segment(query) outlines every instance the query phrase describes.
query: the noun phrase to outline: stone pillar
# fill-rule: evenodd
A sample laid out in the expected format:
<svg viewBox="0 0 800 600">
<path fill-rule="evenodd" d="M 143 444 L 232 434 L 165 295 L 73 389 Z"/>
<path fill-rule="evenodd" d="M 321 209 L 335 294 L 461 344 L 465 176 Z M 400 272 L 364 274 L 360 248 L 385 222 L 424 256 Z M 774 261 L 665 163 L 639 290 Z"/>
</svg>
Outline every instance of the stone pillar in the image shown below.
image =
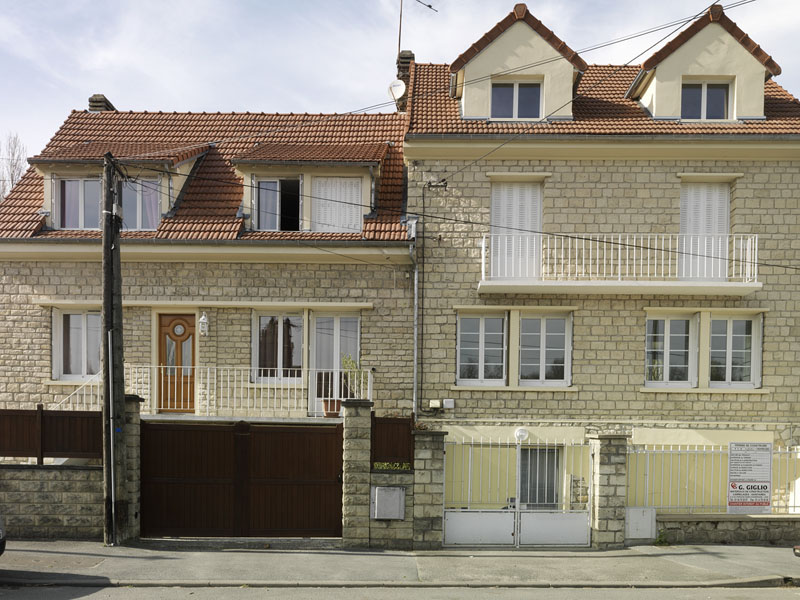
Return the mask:
<svg viewBox="0 0 800 600">
<path fill-rule="evenodd" d="M 592 458 L 591 536 L 592 547 L 596 549 L 616 549 L 624 547 L 625 529 L 627 446 L 629 435 L 618 433 L 596 433 L 589 436 Z"/>
<path fill-rule="evenodd" d="M 125 399 L 125 426 L 124 430 L 126 451 L 125 462 L 117 476 L 124 479 L 125 500 L 127 507 L 127 517 L 124 522 L 124 526 L 117 532 L 117 542 L 122 543 L 140 538 L 140 503 L 141 475 L 140 456 L 141 452 L 140 435 L 140 405 L 145 400 L 136 395 L 126 394 Z"/>
<path fill-rule="evenodd" d="M 418 550 L 437 549 L 441 548 L 443 539 L 443 503 L 444 439 L 447 433 L 443 431 L 414 430 L 414 494 L 413 549 Z"/>
<path fill-rule="evenodd" d="M 342 406 L 344 419 L 343 432 L 343 475 L 342 498 L 342 547 L 347 548 L 369 548 L 370 534 L 370 485 L 371 463 L 371 411 L 373 402 L 365 400 L 344 400 Z"/>
</svg>

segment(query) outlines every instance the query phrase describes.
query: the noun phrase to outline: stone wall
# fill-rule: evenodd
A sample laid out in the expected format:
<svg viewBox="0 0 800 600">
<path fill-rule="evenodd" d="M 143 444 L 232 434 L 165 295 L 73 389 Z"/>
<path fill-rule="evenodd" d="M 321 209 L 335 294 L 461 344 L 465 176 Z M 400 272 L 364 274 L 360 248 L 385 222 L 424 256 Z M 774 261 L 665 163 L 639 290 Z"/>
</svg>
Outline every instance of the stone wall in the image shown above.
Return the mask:
<svg viewBox="0 0 800 600">
<path fill-rule="evenodd" d="M 628 435 L 613 433 L 604 434 L 590 434 L 589 438 L 592 455 L 592 489 L 590 511 L 591 535 L 591 546 L 596 549 L 608 549 L 623 548 L 625 539 L 625 514 L 627 482 L 626 459 Z"/>
<path fill-rule="evenodd" d="M 724 514 L 712 515 L 667 515 L 663 514 L 656 517 L 657 530 L 662 541 L 672 544 L 734 544 L 796 546 L 800 537 L 800 516 L 796 515 L 779 516 L 767 515 L 728 515 Z"/>
<path fill-rule="evenodd" d="M 542 228 L 545 233 L 578 234 L 679 233 L 681 179 L 676 174 L 686 172 L 743 173 L 731 188 L 731 234 L 758 234 L 759 261 L 790 265 L 796 262 L 800 229 L 800 161 L 577 160 L 496 160 L 491 158 L 472 165 L 463 160 L 415 160 L 409 164 L 408 211 L 437 216 L 423 220 L 424 250 L 418 245 L 423 271 L 421 407 L 433 399 L 454 398 L 456 409 L 439 414 L 445 418 L 464 421 L 593 420 L 679 422 L 700 428 L 723 419 L 732 427 L 754 423 L 775 424 L 796 422 L 794 398 L 800 375 L 793 367 L 800 359 L 800 300 L 796 275 L 784 269 L 761 267 L 758 274 L 764 288 L 743 298 L 717 296 L 477 294 L 481 273 L 481 238 L 490 232 L 491 183 L 487 172 L 551 172 L 542 185 Z M 646 306 L 765 309 L 762 390 L 707 390 L 677 389 L 643 390 Z M 541 390 L 511 386 L 485 389 L 455 385 L 457 318 L 456 305 L 535 307 L 573 306 L 572 383 L 570 388 Z M 448 177 L 448 189 L 426 189 L 423 207 L 423 184 Z"/>
<path fill-rule="evenodd" d="M 22 466 L 0 465 L 0 513 L 5 516 L 9 539 L 41 538 L 102 540 L 104 523 L 103 510 L 103 467 L 61 466 Z"/>
<path fill-rule="evenodd" d="M 124 338 L 127 364 L 151 365 L 156 361 L 152 331 L 158 312 L 207 312 L 210 323 L 209 336 L 197 339 L 197 355 L 202 365 L 250 367 L 252 302 L 286 304 L 288 311 L 302 311 L 302 303 L 330 303 L 325 312 L 337 314 L 335 303 L 372 303 L 373 308 L 359 310 L 361 367 L 374 370 L 373 396 L 378 414 L 396 412 L 408 416 L 411 412 L 413 288 L 408 265 L 334 264 L 146 263 L 123 262 Z M 0 262 L 0 362 L 4 370 L 0 382 L 0 408 L 33 408 L 38 402 L 47 406 L 58 402 L 78 386 L 52 381 L 52 307 L 100 307 L 100 263 L 87 262 Z M 238 306 L 220 307 L 212 303 L 242 303 Z"/>
<path fill-rule="evenodd" d="M 370 503 L 371 439 L 371 402 L 359 400 L 342 401 L 342 409 L 344 418 L 343 433 L 342 500 L 342 547 L 347 548 L 369 548 L 370 538 Z"/>
<path fill-rule="evenodd" d="M 441 548 L 443 540 L 443 512 L 444 440 L 446 432 L 438 431 L 414 430 L 415 449 L 414 468 L 414 549 L 420 550 Z"/>
<path fill-rule="evenodd" d="M 374 548 L 410 550 L 414 548 L 414 507 L 415 495 L 414 472 L 390 472 L 371 472 L 371 486 L 378 486 L 401 487 L 405 488 L 405 512 L 403 520 L 382 520 L 370 519 L 369 547 Z"/>
</svg>

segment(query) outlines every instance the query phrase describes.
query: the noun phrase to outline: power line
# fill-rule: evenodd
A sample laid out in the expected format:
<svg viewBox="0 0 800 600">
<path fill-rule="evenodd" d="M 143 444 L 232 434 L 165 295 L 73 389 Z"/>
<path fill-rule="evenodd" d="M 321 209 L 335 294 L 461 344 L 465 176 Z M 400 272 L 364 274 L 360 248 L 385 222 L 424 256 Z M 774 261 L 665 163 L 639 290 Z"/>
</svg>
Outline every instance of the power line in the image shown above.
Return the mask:
<svg viewBox="0 0 800 600">
<path fill-rule="evenodd" d="M 743 259 L 723 257 L 678 250 L 667 250 L 644 245 L 612 240 L 598 240 L 587 235 L 556 233 L 551 233 L 525 228 L 508 226 L 502 229 L 528 234 L 551 236 L 556 238 L 597 243 L 624 248 L 653 251 L 679 255 L 736 262 L 745 264 L 800 271 L 800 267 L 790 266 L 760 261 L 751 261 Z M 400 209 L 385 207 L 381 209 L 384 213 L 426 218 L 452 223 L 486 227 L 486 223 L 467 219 L 431 214 L 423 212 L 404 212 Z M 193 179 L 218 183 L 222 183 L 243 188 L 259 189 L 258 186 L 254 186 L 244 183 L 195 175 Z M 322 200 L 345 205 L 363 205 L 342 200 L 330 198 L 325 198 L 304 193 L 299 195 L 306 198 Z M 166 171 L 152 167 L 140 167 L 144 170 L 188 177 L 188 175 Z"/>
<path fill-rule="evenodd" d="M 576 94 L 569 100 L 556 108 L 539 121 L 544 121 L 585 94 L 615 75 L 634 61 L 657 46 L 676 33 L 688 23 L 697 19 L 714 5 L 714 1 L 713 3 L 695 15 L 680 22 L 677 27 L 644 50 L 640 52 L 628 61 L 597 81 L 586 90 Z M 459 169 L 452 173 L 440 179 L 438 183 L 446 183 L 448 178 L 462 172 L 466 169 L 481 161 L 503 147 L 530 131 L 538 122 L 526 125 L 521 130 L 476 159 L 467 163 Z M 751 2 L 756 0 L 742 0 L 742 2 Z"/>
<path fill-rule="evenodd" d="M 338 252 L 320 246 L 312 241 L 306 240 L 295 240 L 292 241 L 308 247 L 312 247 L 327 253 L 372 266 L 386 267 L 391 266 L 384 263 L 380 263 L 368 261 L 352 256 L 347 256 Z M 161 194 L 161 190 L 159 185 L 153 186 L 146 184 L 144 180 L 137 178 L 131 178 L 141 185 Z M 323 224 L 323 225 L 334 226 L 331 224 L 311 220 L 312 223 Z M 355 233 L 361 233 L 362 229 L 358 229 Z M 278 213 L 267 213 L 270 214 L 280 214 Z M 351 229 L 353 228 L 345 227 L 347 229 Z"/>
<path fill-rule="evenodd" d="M 166 150 L 135 155 L 125 158 L 144 158 L 169 152 L 178 152 L 186 150 L 197 149 L 212 144 L 216 145 L 254 138 L 262 137 L 289 130 L 316 125 L 345 116 L 359 114 L 391 106 L 396 106 L 395 100 L 370 105 L 342 113 L 337 113 L 329 115 L 314 115 L 319 117 L 276 128 L 269 128 L 251 133 L 217 140 L 212 140 Z M 692 16 L 677 20 L 645 30 L 608 41 L 599 43 L 578 51 L 578 53 L 585 53 L 627 41 L 665 29 L 679 23 L 685 23 L 698 17 Z M 562 55 L 535 62 L 465 81 L 463 85 L 471 85 L 485 81 L 494 76 L 508 74 L 562 60 L 566 60 Z M 449 84 L 441 88 L 408 96 L 408 101 L 415 100 L 442 93 L 449 92 Z M 730 9 L 754 2 L 756 0 L 738 0 L 722 8 Z"/>
</svg>

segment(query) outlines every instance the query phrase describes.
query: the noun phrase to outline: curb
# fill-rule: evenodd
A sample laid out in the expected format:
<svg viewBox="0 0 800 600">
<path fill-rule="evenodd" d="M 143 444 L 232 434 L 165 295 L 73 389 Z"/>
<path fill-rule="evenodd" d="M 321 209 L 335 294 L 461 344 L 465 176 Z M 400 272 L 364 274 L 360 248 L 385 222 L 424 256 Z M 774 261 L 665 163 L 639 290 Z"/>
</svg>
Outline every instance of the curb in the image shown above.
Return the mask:
<svg viewBox="0 0 800 600">
<path fill-rule="evenodd" d="M 94 577 L 90 578 L 48 579 L 12 579 L 0 578 L 0 586 L 37 587 L 44 586 L 100 588 L 117 587 L 149 588 L 156 587 L 184 587 L 188 588 L 215 587 L 288 588 L 488 588 L 588 588 L 602 589 L 623 588 L 635 589 L 670 588 L 770 588 L 796 584 L 791 577 L 769 576 L 739 579 L 693 582 L 648 581 L 640 582 L 617 581 L 601 582 L 592 581 L 580 582 L 540 582 L 502 581 L 480 582 L 448 581 L 399 581 L 387 582 L 365 581 L 241 581 L 219 580 L 215 581 L 181 580 L 117 580 Z"/>
</svg>

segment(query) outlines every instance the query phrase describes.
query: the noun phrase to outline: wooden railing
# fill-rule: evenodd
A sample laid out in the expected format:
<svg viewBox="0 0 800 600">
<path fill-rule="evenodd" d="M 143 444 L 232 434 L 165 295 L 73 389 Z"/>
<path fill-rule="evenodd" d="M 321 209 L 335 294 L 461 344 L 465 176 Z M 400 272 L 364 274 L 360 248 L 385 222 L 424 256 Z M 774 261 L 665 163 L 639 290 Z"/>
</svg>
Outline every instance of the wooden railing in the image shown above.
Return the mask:
<svg viewBox="0 0 800 600">
<path fill-rule="evenodd" d="M 45 458 L 102 458 L 102 419 L 100 411 L 69 411 L 45 410 L 40 403 L 35 410 L 0 410 L 0 457 L 11 457 L 15 458 L 36 457 L 38 464 L 43 464 Z"/>
</svg>

